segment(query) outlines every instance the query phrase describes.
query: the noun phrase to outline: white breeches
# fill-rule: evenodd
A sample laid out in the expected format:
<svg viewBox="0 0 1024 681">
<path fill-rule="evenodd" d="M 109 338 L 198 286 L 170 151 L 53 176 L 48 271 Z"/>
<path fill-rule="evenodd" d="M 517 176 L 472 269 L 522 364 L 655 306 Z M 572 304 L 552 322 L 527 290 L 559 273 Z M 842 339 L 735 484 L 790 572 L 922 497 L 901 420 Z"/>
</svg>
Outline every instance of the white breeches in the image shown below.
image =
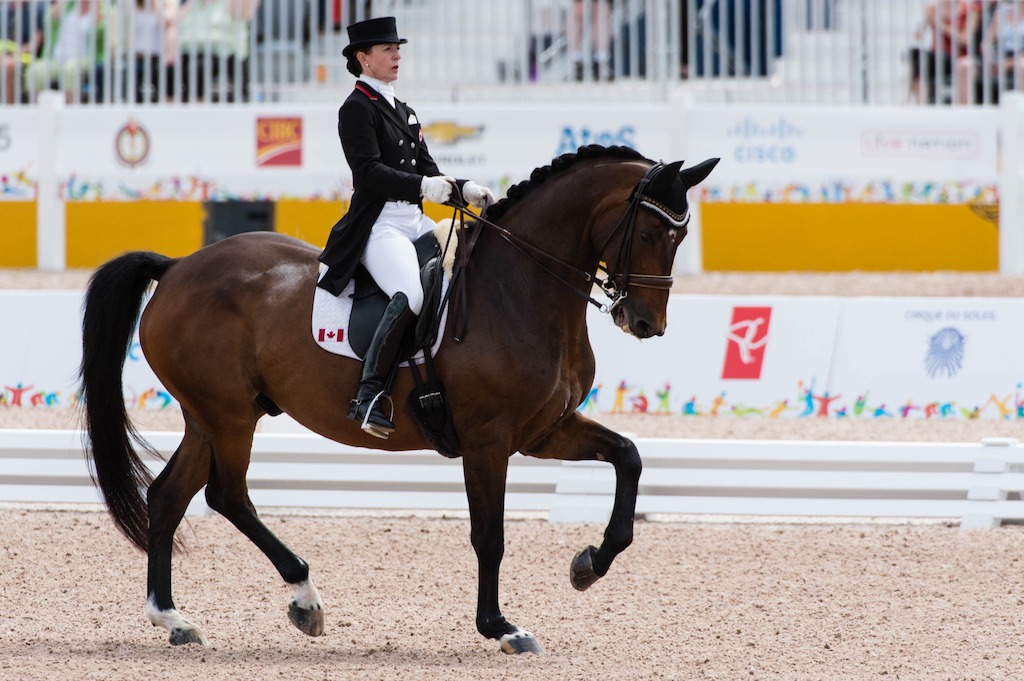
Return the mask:
<svg viewBox="0 0 1024 681">
<path fill-rule="evenodd" d="M 402 202 L 387 202 L 372 229 L 361 262 L 383 291 L 391 298 L 399 292 L 406 293 L 411 311 L 418 315 L 421 310 L 424 296 L 420 281 L 418 260 L 413 242 L 420 237 L 434 230 L 436 225 L 416 205 Z"/>
</svg>

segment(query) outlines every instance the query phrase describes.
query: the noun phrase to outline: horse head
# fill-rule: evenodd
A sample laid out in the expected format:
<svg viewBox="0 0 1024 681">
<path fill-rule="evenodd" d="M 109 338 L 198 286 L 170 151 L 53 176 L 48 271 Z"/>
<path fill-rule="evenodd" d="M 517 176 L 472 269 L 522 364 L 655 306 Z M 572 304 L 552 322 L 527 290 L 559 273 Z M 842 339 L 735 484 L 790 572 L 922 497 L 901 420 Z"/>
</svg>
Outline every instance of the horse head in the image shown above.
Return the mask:
<svg viewBox="0 0 1024 681">
<path fill-rule="evenodd" d="M 626 214 L 617 224 L 604 244 L 616 249 L 611 252 L 605 251 L 603 257 L 609 275 L 605 288 L 614 300 L 611 310 L 613 321 L 623 330 L 641 339 L 663 335 L 666 325 L 668 295 L 672 285 L 672 270 L 677 250 L 686 235 L 690 216 L 687 194 L 689 189 L 706 179 L 720 159 L 712 158 L 690 168 L 682 168 L 683 161 L 653 165 L 632 189 Z"/>
</svg>

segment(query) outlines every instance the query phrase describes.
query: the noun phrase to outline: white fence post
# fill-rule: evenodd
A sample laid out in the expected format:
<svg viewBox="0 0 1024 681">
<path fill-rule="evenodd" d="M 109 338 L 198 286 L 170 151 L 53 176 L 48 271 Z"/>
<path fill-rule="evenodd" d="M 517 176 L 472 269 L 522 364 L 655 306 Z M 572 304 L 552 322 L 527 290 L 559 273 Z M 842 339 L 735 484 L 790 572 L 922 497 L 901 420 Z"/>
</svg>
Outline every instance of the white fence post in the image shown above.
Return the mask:
<svg viewBox="0 0 1024 681">
<path fill-rule="evenodd" d="M 1024 222 L 1021 209 L 1022 179 L 1022 133 L 1024 129 L 1024 94 L 1016 92 L 1004 92 L 1002 96 L 1001 159 L 999 186 L 999 270 L 1002 275 L 1024 275 Z"/>
<path fill-rule="evenodd" d="M 59 117 L 64 107 L 64 94 L 46 90 L 38 95 L 39 119 L 37 147 L 38 178 L 37 193 L 37 269 L 45 271 L 63 271 L 66 266 L 66 235 L 65 206 L 60 194 L 57 165 Z"/>
</svg>

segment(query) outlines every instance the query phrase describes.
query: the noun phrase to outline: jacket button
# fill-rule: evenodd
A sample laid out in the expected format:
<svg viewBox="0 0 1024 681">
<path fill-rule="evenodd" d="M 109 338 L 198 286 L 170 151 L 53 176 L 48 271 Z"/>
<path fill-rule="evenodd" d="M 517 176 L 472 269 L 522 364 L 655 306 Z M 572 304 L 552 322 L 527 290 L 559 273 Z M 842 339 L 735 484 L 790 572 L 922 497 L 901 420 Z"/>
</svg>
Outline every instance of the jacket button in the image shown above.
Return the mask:
<svg viewBox="0 0 1024 681">
<path fill-rule="evenodd" d="M 410 147 L 414 149 L 416 145 L 415 142 L 412 142 Z"/>
<path fill-rule="evenodd" d="M 411 165 L 414 166 L 416 165 L 416 160 L 414 159 L 411 160 Z"/>
<path fill-rule="evenodd" d="M 404 164 L 405 163 L 405 159 L 401 159 L 400 161 L 400 165 Z"/>
<path fill-rule="evenodd" d="M 403 146 L 404 144 L 404 140 L 399 140 L 398 144 L 399 146 Z"/>
</svg>

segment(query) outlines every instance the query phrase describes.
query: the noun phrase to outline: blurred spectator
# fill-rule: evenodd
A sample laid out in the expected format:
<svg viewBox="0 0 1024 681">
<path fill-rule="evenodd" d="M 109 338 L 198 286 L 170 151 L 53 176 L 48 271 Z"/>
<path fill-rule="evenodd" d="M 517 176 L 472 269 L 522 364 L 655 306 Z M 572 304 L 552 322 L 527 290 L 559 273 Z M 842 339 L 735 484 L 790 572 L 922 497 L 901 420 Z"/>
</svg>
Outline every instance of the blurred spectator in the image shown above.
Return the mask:
<svg viewBox="0 0 1024 681">
<path fill-rule="evenodd" d="M 978 51 L 981 10 L 981 2 L 962 0 L 937 0 L 926 5 L 924 19 L 915 36 L 918 45 L 909 49 L 910 73 L 911 78 L 910 89 L 911 97 L 919 102 L 936 103 L 938 90 L 949 93 L 952 82 L 954 63 Z"/>
<path fill-rule="evenodd" d="M 611 16 L 612 4 L 611 0 L 573 0 L 572 14 L 567 33 L 567 44 L 574 78 L 578 80 L 591 79 L 599 80 L 612 79 L 611 60 Z M 584 44 L 585 39 L 590 44 Z"/>
<path fill-rule="evenodd" d="M 105 52 L 105 31 L 101 0 L 68 0 L 64 2 L 57 0 L 51 5 L 50 32 L 44 39 L 41 57 L 29 65 L 25 72 L 25 88 L 34 93 L 47 89 L 63 89 L 69 102 L 85 94 L 87 86 L 91 83 Z"/>
<path fill-rule="evenodd" d="M 129 25 L 127 51 L 131 56 L 131 63 L 134 70 L 134 102 L 139 103 L 146 102 L 155 103 L 159 98 L 161 72 L 165 71 L 168 91 L 173 80 L 173 57 L 175 53 L 175 25 L 177 10 L 177 0 L 135 0 L 134 7 L 127 12 Z"/>
<path fill-rule="evenodd" d="M 991 20 L 987 24 L 981 44 L 980 53 L 976 53 L 959 65 L 957 76 L 961 103 L 998 103 L 1000 91 L 1024 88 L 1024 0 L 1001 0 L 991 7 Z"/>
<path fill-rule="evenodd" d="M 4 104 L 15 104 L 20 98 L 21 88 L 18 87 L 23 70 L 37 57 L 42 44 L 45 8 L 45 3 L 40 0 L 15 0 L 5 6 L 4 16 L 0 18 L 0 25 L 4 30 L 0 38 L 0 78 L 2 82 L 3 100 Z"/>
<path fill-rule="evenodd" d="M 248 101 L 250 26 L 260 0 L 188 0 L 181 8 L 177 23 L 177 37 L 181 50 L 181 101 L 204 101 L 208 90 L 212 96 L 223 90 L 228 101 L 234 101 L 238 89 L 242 101 Z M 213 82 L 207 82 L 208 76 Z"/>
</svg>

